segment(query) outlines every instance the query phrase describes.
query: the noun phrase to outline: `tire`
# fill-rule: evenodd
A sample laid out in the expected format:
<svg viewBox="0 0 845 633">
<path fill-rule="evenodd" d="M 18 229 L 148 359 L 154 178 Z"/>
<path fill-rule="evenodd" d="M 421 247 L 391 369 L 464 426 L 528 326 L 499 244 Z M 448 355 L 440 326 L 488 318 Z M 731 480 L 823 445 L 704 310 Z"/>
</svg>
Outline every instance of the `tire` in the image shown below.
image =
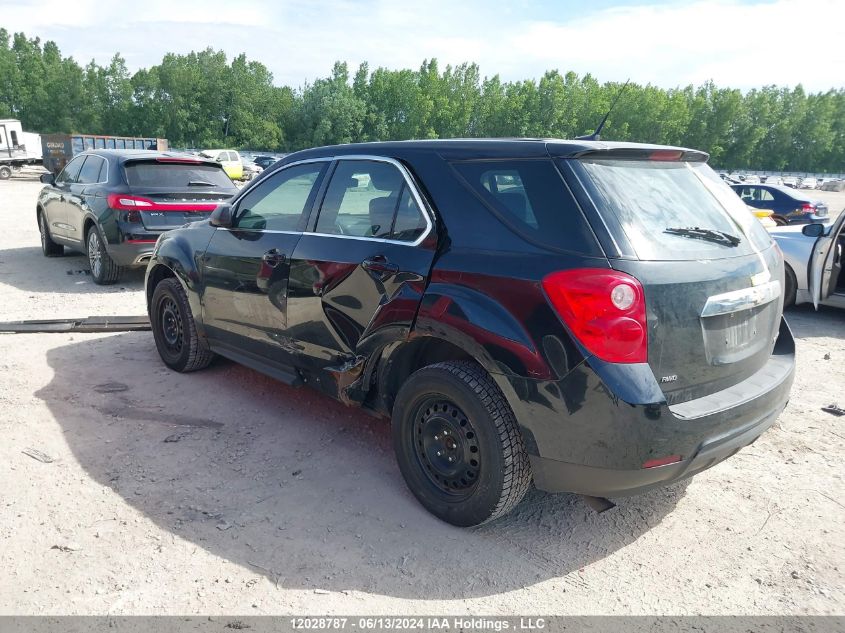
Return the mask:
<svg viewBox="0 0 845 633">
<path fill-rule="evenodd" d="M 785 218 L 778 216 L 772 216 L 772 218 L 775 222 L 777 226 L 788 226 L 788 222 Z"/>
<path fill-rule="evenodd" d="M 122 273 L 122 267 L 116 264 L 107 251 L 103 240 L 97 227 L 92 225 L 89 229 L 86 238 L 87 252 L 92 278 L 97 285 L 108 285 L 113 284 L 119 280 Z"/>
<path fill-rule="evenodd" d="M 0 168 L 0 180 L 7 180 L 12 176 L 12 171 L 10 167 L 3 164 Z"/>
<path fill-rule="evenodd" d="M 185 290 L 177 279 L 171 277 L 160 281 L 154 289 L 150 306 L 150 320 L 157 349 L 163 362 L 171 369 L 184 373 L 206 368 L 214 357 L 205 340 L 198 335 L 195 322 Z"/>
<path fill-rule="evenodd" d="M 428 366 L 413 373 L 400 389 L 395 402 L 392 418 L 392 435 L 399 468 L 410 490 L 427 510 L 444 521 L 460 527 L 479 525 L 504 516 L 521 501 L 531 484 L 530 464 L 515 417 L 504 396 L 487 373 L 475 363 L 463 361 L 449 361 Z"/>
<path fill-rule="evenodd" d="M 785 278 L 784 301 L 784 309 L 794 306 L 797 292 L 797 283 L 795 274 L 791 267 L 787 264 L 785 264 Z"/>
<path fill-rule="evenodd" d="M 54 242 L 51 238 L 48 225 L 45 217 L 43 211 L 39 211 L 37 215 L 42 250 L 44 257 L 55 257 L 63 255 L 64 251 L 64 247 L 61 245 Z"/>
</svg>

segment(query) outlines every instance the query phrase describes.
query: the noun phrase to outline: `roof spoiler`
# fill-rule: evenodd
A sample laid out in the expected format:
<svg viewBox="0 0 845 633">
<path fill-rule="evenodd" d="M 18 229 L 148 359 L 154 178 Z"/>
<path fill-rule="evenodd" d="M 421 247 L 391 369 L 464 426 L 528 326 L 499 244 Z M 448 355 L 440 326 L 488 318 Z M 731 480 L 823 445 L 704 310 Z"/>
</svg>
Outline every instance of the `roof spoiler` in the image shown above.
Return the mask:
<svg viewBox="0 0 845 633">
<path fill-rule="evenodd" d="M 608 148 L 589 148 L 569 154 L 572 158 L 589 158 L 623 160 L 647 160 L 665 162 L 708 162 L 709 154 L 701 151 L 681 148 L 661 147 L 626 148 L 610 147 Z"/>
</svg>

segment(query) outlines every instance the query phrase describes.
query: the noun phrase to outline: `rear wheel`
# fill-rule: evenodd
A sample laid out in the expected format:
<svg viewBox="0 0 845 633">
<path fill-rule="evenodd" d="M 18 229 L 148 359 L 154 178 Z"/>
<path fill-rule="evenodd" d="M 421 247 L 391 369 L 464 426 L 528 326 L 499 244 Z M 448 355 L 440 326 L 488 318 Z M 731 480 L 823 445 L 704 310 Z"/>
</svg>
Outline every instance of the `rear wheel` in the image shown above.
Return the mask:
<svg viewBox="0 0 845 633">
<path fill-rule="evenodd" d="M 52 257 L 61 256 L 64 251 L 64 247 L 61 245 L 54 242 L 50 235 L 46 219 L 43 212 L 39 211 L 37 216 L 39 228 L 42 250 L 45 257 Z"/>
<path fill-rule="evenodd" d="M 152 330 L 158 351 L 164 363 L 170 368 L 180 372 L 190 372 L 204 368 L 210 364 L 214 356 L 204 339 L 199 337 L 187 295 L 179 281 L 171 277 L 163 280 L 157 284 L 154 290 L 150 306 L 150 315 Z"/>
<path fill-rule="evenodd" d="M 784 301 L 784 309 L 795 305 L 797 289 L 797 285 L 795 273 L 788 264 L 785 264 L 785 278 Z"/>
<path fill-rule="evenodd" d="M 8 166 L 4 165 L 0 167 L 0 180 L 6 180 L 10 178 L 12 174 L 12 169 Z"/>
<path fill-rule="evenodd" d="M 531 480 L 530 465 L 514 415 L 503 395 L 487 373 L 473 362 L 440 362 L 416 371 L 400 389 L 394 408 L 392 420 L 394 446 L 400 469 L 410 490 L 429 511 L 443 520 L 458 526 L 473 526 L 493 520 L 507 513 L 516 506 L 528 490 Z"/>
<path fill-rule="evenodd" d="M 112 284 L 118 281 L 122 272 L 122 268 L 116 264 L 106 250 L 104 242 L 96 226 L 91 225 L 86 238 L 88 257 L 92 278 L 96 284 L 103 285 L 107 285 Z"/>
<path fill-rule="evenodd" d="M 788 221 L 784 218 L 779 216 L 772 216 L 772 218 L 778 226 L 786 226 L 788 225 Z"/>
</svg>

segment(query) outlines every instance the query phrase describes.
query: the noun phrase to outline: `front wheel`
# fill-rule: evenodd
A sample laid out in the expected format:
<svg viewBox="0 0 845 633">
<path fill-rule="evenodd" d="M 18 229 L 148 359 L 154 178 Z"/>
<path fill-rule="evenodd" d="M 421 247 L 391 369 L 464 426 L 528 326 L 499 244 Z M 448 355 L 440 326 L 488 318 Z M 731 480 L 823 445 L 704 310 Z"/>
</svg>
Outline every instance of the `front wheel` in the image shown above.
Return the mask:
<svg viewBox="0 0 845 633">
<path fill-rule="evenodd" d="M 37 218 L 43 255 L 47 257 L 52 257 L 61 256 L 64 251 L 64 246 L 53 241 L 49 231 L 49 227 L 44 213 L 39 211 Z"/>
<path fill-rule="evenodd" d="M 87 252 L 92 278 L 97 285 L 108 285 L 113 284 L 119 280 L 122 272 L 122 268 L 116 264 L 107 251 L 104 243 L 96 226 L 91 226 L 88 232 L 87 239 Z"/>
<path fill-rule="evenodd" d="M 209 365 L 214 356 L 207 344 L 198 334 L 186 292 L 178 280 L 171 277 L 163 280 L 156 285 L 150 305 L 150 315 L 151 325 L 157 349 L 164 363 L 170 368 L 180 372 L 189 372 L 201 369 Z"/>
<path fill-rule="evenodd" d="M 450 361 L 427 366 L 411 375 L 397 395 L 392 417 L 393 440 L 399 466 L 407 485 L 424 507 L 442 520 L 462 527 L 478 525 L 496 519 L 512 510 L 526 494 L 531 482 L 530 465 L 514 414 L 501 392 L 487 373 L 475 363 Z"/>
</svg>

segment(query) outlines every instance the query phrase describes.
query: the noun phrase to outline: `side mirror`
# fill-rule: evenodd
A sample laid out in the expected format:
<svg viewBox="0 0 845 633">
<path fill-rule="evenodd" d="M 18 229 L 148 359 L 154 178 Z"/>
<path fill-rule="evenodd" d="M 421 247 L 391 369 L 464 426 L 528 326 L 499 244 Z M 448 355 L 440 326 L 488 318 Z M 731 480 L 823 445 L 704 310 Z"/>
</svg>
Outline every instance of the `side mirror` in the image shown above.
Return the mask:
<svg viewBox="0 0 845 633">
<path fill-rule="evenodd" d="M 232 226 L 232 205 L 227 203 L 218 205 L 212 213 L 210 217 L 209 222 L 212 226 L 224 228 L 228 228 Z"/>
<path fill-rule="evenodd" d="M 48 173 L 44 173 L 40 176 L 40 180 L 42 183 L 50 185 L 55 184 L 55 175 L 50 172 L 46 172 Z"/>
<path fill-rule="evenodd" d="M 825 225 L 818 223 L 814 223 L 806 225 L 802 228 L 802 234 L 809 237 L 816 238 L 822 236 L 824 233 L 826 228 Z"/>
</svg>

